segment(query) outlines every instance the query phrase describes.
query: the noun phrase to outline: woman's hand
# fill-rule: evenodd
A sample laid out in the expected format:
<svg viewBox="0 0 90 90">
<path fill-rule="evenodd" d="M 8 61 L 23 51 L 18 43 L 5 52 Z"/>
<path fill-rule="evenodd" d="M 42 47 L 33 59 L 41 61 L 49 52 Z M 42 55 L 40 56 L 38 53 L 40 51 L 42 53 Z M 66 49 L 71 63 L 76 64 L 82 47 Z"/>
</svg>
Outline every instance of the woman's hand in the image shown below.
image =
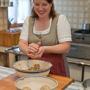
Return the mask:
<svg viewBox="0 0 90 90">
<path fill-rule="evenodd" d="M 33 43 L 29 44 L 28 48 L 29 52 L 30 53 L 34 53 L 38 52 L 41 42 L 37 42 L 39 43 Z"/>
<path fill-rule="evenodd" d="M 29 57 L 33 59 L 38 59 L 42 57 L 43 53 L 38 53 L 40 54 L 36 53 L 32 53 L 28 54 Z"/>
<path fill-rule="evenodd" d="M 28 56 L 34 59 L 38 59 L 41 58 L 44 52 L 44 47 L 43 46 L 39 48 L 38 52 L 34 53 L 29 53 Z"/>
</svg>

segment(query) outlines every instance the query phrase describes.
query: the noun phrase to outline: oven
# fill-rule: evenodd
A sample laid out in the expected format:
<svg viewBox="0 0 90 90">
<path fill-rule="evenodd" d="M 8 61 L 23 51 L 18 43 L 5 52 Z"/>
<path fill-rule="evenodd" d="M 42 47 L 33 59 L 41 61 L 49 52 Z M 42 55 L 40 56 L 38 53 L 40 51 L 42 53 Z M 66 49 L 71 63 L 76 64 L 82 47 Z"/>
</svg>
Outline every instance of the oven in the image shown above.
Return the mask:
<svg viewBox="0 0 90 90">
<path fill-rule="evenodd" d="M 70 51 L 67 55 L 68 57 L 72 57 L 77 58 L 90 60 L 90 30 L 74 30 L 72 33 L 72 42 L 71 46 Z"/>
<path fill-rule="evenodd" d="M 69 53 L 66 55 L 69 57 L 81 59 L 84 60 L 82 59 L 90 60 L 90 44 L 82 44 L 76 43 L 72 43 L 71 46 Z"/>
<path fill-rule="evenodd" d="M 65 56 L 67 56 L 67 60 L 69 64 L 70 73 L 70 77 L 76 79 L 74 80 L 82 81 L 87 79 L 90 78 L 90 30 L 85 30 L 79 29 L 81 30 L 73 30 L 72 33 L 72 40 L 71 47 L 69 53 Z"/>
</svg>

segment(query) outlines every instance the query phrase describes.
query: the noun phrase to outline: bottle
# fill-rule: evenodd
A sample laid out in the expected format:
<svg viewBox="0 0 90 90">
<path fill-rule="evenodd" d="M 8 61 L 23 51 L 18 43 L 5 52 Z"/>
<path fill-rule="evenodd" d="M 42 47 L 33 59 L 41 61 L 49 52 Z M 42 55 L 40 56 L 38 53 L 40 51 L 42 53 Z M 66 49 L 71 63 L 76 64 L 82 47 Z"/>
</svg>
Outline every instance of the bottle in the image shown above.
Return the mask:
<svg viewBox="0 0 90 90">
<path fill-rule="evenodd" d="M 0 0 L 1 2 L 1 6 L 3 6 L 3 0 Z"/>
<path fill-rule="evenodd" d="M 5 6 L 5 0 L 3 0 L 3 6 Z"/>
<path fill-rule="evenodd" d="M 5 0 L 5 6 L 9 6 L 9 0 Z"/>
<path fill-rule="evenodd" d="M 1 6 L 5 6 L 5 0 L 1 0 Z"/>
</svg>

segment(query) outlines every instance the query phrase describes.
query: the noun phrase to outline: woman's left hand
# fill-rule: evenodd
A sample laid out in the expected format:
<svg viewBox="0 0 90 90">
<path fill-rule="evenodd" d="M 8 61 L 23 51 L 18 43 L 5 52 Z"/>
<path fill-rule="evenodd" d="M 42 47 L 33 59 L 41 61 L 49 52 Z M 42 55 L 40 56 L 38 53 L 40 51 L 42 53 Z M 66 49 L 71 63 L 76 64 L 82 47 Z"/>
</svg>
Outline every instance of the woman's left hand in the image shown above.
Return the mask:
<svg viewBox="0 0 90 90">
<path fill-rule="evenodd" d="M 28 56 L 34 59 L 36 59 L 41 58 L 44 52 L 44 47 L 40 47 L 38 51 L 39 52 L 33 53 L 28 54 Z"/>
</svg>

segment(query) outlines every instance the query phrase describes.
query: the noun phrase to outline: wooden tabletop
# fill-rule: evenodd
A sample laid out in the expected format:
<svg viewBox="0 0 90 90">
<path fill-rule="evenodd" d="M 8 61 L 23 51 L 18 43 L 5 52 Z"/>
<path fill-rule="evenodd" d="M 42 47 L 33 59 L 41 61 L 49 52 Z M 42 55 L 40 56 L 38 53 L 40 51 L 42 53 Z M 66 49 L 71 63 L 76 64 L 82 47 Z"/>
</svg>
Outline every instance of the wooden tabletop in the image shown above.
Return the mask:
<svg viewBox="0 0 90 90">
<path fill-rule="evenodd" d="M 0 80 L 0 90 L 17 90 L 15 86 L 15 79 L 16 81 L 19 77 L 15 74 L 13 74 Z M 62 90 L 68 86 L 72 81 L 73 83 L 73 79 L 69 78 L 56 75 L 49 74 L 49 77 L 56 79 L 58 82 L 58 86 L 56 90 Z"/>
</svg>

